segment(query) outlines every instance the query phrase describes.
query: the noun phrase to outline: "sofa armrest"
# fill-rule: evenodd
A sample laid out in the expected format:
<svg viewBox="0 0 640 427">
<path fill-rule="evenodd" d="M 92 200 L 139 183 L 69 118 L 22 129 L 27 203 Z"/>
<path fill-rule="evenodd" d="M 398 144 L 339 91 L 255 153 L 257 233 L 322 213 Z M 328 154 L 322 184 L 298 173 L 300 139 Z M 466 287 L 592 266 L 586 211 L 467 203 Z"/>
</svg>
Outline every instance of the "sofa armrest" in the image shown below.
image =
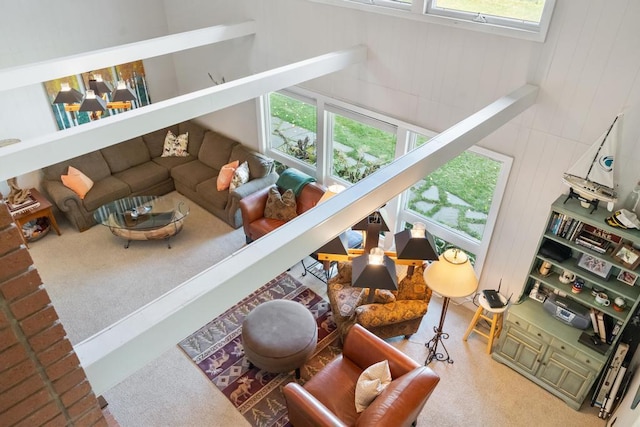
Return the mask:
<svg viewBox="0 0 640 427">
<path fill-rule="evenodd" d="M 414 360 L 372 333 L 359 324 L 355 324 L 349 331 L 344 340 L 343 356 L 349 359 L 363 370 L 372 365 L 383 360 L 388 360 L 391 373 L 394 379 L 399 377 L 422 365 L 420 365 Z"/>
<path fill-rule="evenodd" d="M 244 184 L 234 190 L 229 191 L 230 198 L 240 200 L 258 191 L 269 187 L 277 181 L 278 175 L 274 173 L 271 173 L 264 177 L 251 180 Z"/>
<path fill-rule="evenodd" d="M 58 208 L 61 212 L 69 212 L 73 207 L 78 208 L 81 206 L 82 202 L 78 195 L 73 191 L 62 184 L 62 182 L 53 180 L 43 180 L 42 184 L 43 188 L 50 199 Z"/>
<path fill-rule="evenodd" d="M 289 419 L 292 425 L 296 427 L 315 426 L 347 426 L 339 419 L 311 394 L 297 383 L 291 382 L 284 387 L 283 391 L 287 404 Z"/>
</svg>

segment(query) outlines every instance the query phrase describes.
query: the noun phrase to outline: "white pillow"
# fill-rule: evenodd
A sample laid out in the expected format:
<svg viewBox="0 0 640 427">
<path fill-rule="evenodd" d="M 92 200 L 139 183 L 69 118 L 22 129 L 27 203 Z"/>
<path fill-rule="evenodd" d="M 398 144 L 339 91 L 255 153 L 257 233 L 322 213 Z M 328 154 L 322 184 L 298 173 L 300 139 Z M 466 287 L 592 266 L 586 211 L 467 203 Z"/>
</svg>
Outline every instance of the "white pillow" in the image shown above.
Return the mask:
<svg viewBox="0 0 640 427">
<path fill-rule="evenodd" d="M 249 171 L 248 163 L 245 161 L 235 170 L 232 178 L 230 184 L 229 189 L 231 192 L 243 184 L 248 182 L 250 174 Z"/>
<path fill-rule="evenodd" d="M 357 382 L 355 392 L 355 403 L 356 411 L 359 413 L 365 410 L 377 396 L 381 394 L 390 383 L 392 379 L 391 376 L 388 361 L 384 360 L 370 366 L 362 372 Z"/>
</svg>

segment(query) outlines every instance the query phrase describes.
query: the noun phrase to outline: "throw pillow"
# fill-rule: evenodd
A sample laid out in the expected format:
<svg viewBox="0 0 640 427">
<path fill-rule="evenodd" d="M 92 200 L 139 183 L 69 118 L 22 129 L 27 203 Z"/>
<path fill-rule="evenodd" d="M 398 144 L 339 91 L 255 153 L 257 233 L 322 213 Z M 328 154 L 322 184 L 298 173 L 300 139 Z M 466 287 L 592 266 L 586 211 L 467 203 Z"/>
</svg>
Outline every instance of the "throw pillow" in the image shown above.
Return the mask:
<svg viewBox="0 0 640 427">
<path fill-rule="evenodd" d="M 220 172 L 217 178 L 217 191 L 223 191 L 228 189 L 230 185 L 234 172 L 239 166 L 239 161 L 237 160 L 227 164 L 222 167 Z"/>
<path fill-rule="evenodd" d="M 93 187 L 94 183 L 92 180 L 79 170 L 69 165 L 67 175 L 61 175 L 61 180 L 64 185 L 72 190 L 82 199 L 84 199 L 89 190 Z"/>
<path fill-rule="evenodd" d="M 264 218 L 278 219 L 285 222 L 291 220 L 297 216 L 295 195 L 291 189 L 286 190 L 282 196 L 276 187 L 272 186 L 269 190 L 269 192 L 264 212 Z"/>
<path fill-rule="evenodd" d="M 356 410 L 359 414 L 364 411 L 378 395 L 380 395 L 391 382 L 391 376 L 388 361 L 384 360 L 370 366 L 362 372 L 356 384 L 355 393 L 355 402 Z"/>
<path fill-rule="evenodd" d="M 169 130 L 166 135 L 164 143 L 163 150 L 161 157 L 185 157 L 189 155 L 187 150 L 188 144 L 188 132 L 175 136 L 171 130 Z"/>
<path fill-rule="evenodd" d="M 234 172 L 230 184 L 229 189 L 234 190 L 239 187 L 243 184 L 249 182 L 249 174 L 250 176 L 248 164 L 245 160 Z"/>
</svg>

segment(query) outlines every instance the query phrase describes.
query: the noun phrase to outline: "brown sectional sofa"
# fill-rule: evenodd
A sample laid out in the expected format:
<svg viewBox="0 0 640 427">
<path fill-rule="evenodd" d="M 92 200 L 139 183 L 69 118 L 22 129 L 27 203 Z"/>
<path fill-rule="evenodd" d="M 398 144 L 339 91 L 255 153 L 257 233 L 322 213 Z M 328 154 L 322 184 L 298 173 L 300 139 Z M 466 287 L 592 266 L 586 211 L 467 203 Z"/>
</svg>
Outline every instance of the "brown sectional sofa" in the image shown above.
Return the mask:
<svg viewBox="0 0 640 427">
<path fill-rule="evenodd" d="M 140 195 L 161 195 L 176 190 L 236 228 L 242 226 L 242 218 L 238 208 L 240 199 L 252 193 L 275 183 L 278 177 L 274 169 L 272 160 L 215 131 L 209 130 L 192 121 L 187 121 L 93 152 L 44 168 L 43 188 L 51 200 L 78 230 L 83 231 L 94 225 L 93 212 L 104 204 L 124 197 Z M 249 165 L 250 181 L 233 190 L 217 191 L 217 176 L 222 166 L 234 160 L 247 161 Z M 94 185 L 83 199 L 62 184 L 60 176 L 67 173 L 68 165 L 77 168 L 94 181 Z M 176 135 L 189 132 L 188 157 L 161 157 L 165 137 L 169 129 Z"/>
</svg>

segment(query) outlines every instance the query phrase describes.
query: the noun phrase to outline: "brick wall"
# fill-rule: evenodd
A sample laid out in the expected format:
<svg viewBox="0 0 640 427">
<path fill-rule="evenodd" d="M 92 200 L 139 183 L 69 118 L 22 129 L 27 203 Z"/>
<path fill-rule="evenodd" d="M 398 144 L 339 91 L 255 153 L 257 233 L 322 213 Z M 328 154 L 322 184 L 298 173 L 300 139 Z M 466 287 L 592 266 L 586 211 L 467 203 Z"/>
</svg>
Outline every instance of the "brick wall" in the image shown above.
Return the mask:
<svg viewBox="0 0 640 427">
<path fill-rule="evenodd" d="M 5 203 L 0 202 L 0 426 L 37 426 L 41 425 L 60 426 L 107 426 L 100 407 L 70 342 L 44 287 L 27 249 L 22 244 L 22 240 Z"/>
</svg>

